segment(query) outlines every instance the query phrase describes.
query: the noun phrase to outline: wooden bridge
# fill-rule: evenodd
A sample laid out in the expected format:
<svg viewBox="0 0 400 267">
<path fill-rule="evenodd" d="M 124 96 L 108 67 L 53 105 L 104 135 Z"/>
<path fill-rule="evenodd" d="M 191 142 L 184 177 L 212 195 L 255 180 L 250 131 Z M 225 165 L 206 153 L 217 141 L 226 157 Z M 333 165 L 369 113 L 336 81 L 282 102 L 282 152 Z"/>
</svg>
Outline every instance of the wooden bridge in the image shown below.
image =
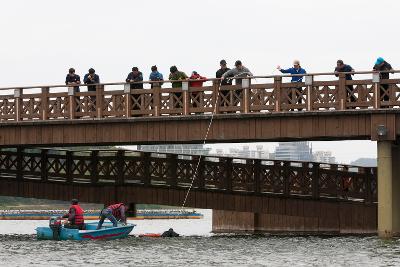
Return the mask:
<svg viewBox="0 0 400 267">
<path fill-rule="evenodd" d="M 373 79 L 346 81 L 343 72 L 339 78 L 332 79 L 333 74 L 307 74 L 305 83 L 282 83 L 282 76 L 266 76 L 243 79 L 241 86 L 219 86 L 219 80 L 213 79 L 207 80 L 204 87 L 190 87 L 190 81 L 182 81 L 182 88 L 170 88 L 168 80 L 164 84 L 165 88 L 155 87 L 147 89 L 130 89 L 129 84 L 121 83 L 98 84 L 96 92 L 74 92 L 73 88 L 64 85 L 14 88 L 2 88 L 4 95 L 0 95 L 0 146 L 33 145 L 130 144 L 163 143 L 197 143 L 203 140 L 210 118 L 210 114 L 215 113 L 215 120 L 211 127 L 209 138 L 210 142 L 273 141 L 298 140 L 377 140 L 376 128 L 380 125 L 386 126 L 387 134 L 380 139 L 395 140 L 400 133 L 398 109 L 400 105 L 400 79 L 380 80 L 378 73 L 364 72 L 358 74 L 374 76 Z M 150 86 L 150 82 L 145 82 L 145 86 Z"/>
<path fill-rule="evenodd" d="M 251 223 L 257 222 L 256 230 L 281 231 L 363 233 L 376 232 L 376 204 L 377 190 L 376 169 L 345 165 L 259 159 L 207 156 L 201 158 L 197 174 L 187 201 L 188 207 L 214 209 L 214 230 L 255 230 Z M 199 156 L 156 153 L 120 150 L 114 151 L 80 151 L 18 148 L 0 151 L 0 195 L 61 200 L 68 200 L 78 198 L 82 201 L 98 203 L 111 203 L 116 202 L 157 204 L 181 206 L 194 176 Z M 259 218 L 286 218 L 287 222 L 264 223 L 255 221 L 254 214 Z M 232 219 L 232 213 L 236 218 Z"/>
<path fill-rule="evenodd" d="M 144 82 L 146 89 L 131 89 L 129 84 L 123 83 L 97 84 L 95 92 L 74 92 L 74 88 L 63 85 L 8 88 L 1 88 L 3 93 L 0 97 L 0 147 L 15 147 L 128 144 L 187 143 L 199 143 L 203 141 L 212 115 L 213 119 L 208 136 L 209 143 L 269 141 L 324 140 L 377 140 L 378 154 L 378 232 L 380 236 L 400 235 L 400 179 L 396 179 L 400 172 L 400 148 L 397 141 L 400 134 L 400 79 L 381 80 L 378 72 L 359 72 L 354 74 L 368 78 L 357 80 L 345 80 L 345 73 L 340 73 L 337 79 L 333 73 L 306 74 L 304 83 L 284 83 L 281 76 L 264 76 L 244 78 L 240 85 L 219 87 L 220 81 L 215 79 L 207 80 L 203 87 L 190 87 L 190 81 L 182 81 L 181 88 L 172 88 L 171 81 L 165 81 L 162 89 L 156 83 Z M 163 185 L 152 185 L 139 190 L 150 190 L 148 194 L 111 194 L 112 190 L 127 190 L 136 186 L 120 186 L 122 176 L 107 185 L 101 186 L 94 182 L 99 176 L 93 176 L 90 183 L 75 184 L 69 175 L 68 182 L 56 183 L 34 179 L 27 180 L 18 178 L 0 190 L 28 194 L 39 194 L 40 190 L 71 196 L 77 189 L 87 200 L 106 202 L 116 196 L 124 195 L 145 196 L 155 200 L 164 198 L 173 203 L 181 202 L 184 191 Z M 256 212 L 265 209 L 258 194 L 262 194 L 264 183 L 256 179 L 239 193 L 234 190 L 235 183 L 234 179 L 213 191 L 201 191 L 202 183 L 189 201 L 208 201 L 200 207 L 211 207 L 215 209 L 246 211 Z M 311 191 L 295 194 L 303 206 L 310 202 L 331 203 L 332 199 L 323 197 L 323 188 L 312 187 Z M 281 187 L 286 200 L 295 201 L 289 177 Z M 341 214 L 343 200 L 332 205 L 341 211 L 319 208 L 320 214 L 328 210 L 333 214 Z M 254 229 L 264 224 L 265 217 L 253 216 Z M 343 225 L 342 218 L 329 220 Z M 230 221 L 237 221 L 249 217 L 248 214 Z M 302 211 L 315 210 L 309 206 Z M 72 164 L 69 155 L 65 162 Z M 260 170 L 257 162 L 253 170 Z M 22 171 L 22 165 L 17 165 L 17 170 Z M 138 197 L 135 201 L 147 203 Z M 67 165 L 70 173 L 73 165 Z M 42 175 L 44 180 L 52 176 Z M 357 204 L 351 201 L 351 207 Z M 16 177 L 23 177 L 20 172 Z M 277 198 L 271 196 L 272 202 Z M 372 198 L 362 197 L 368 201 Z"/>
</svg>

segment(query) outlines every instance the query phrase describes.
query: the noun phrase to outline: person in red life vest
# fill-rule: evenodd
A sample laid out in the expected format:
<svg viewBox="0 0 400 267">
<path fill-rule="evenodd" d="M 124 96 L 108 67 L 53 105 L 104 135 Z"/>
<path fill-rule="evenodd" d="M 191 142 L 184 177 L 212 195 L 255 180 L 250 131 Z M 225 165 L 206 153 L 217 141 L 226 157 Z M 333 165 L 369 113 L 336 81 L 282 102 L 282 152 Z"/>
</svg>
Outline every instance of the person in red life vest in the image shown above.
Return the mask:
<svg viewBox="0 0 400 267">
<path fill-rule="evenodd" d="M 191 76 L 188 78 L 191 80 L 197 80 L 189 82 L 189 86 L 192 87 L 202 87 L 203 85 L 203 83 L 207 78 L 200 75 L 195 71 L 193 71 Z M 197 96 L 199 92 L 192 92 L 192 97 L 193 107 L 198 107 L 198 102 L 202 101 L 197 97 Z"/>
<path fill-rule="evenodd" d="M 109 206 L 101 211 L 100 216 L 100 220 L 98 224 L 97 229 L 101 228 L 105 218 L 107 218 L 112 222 L 114 227 L 118 227 L 118 221 L 122 222 L 126 224 L 126 217 L 125 213 L 127 209 L 127 205 L 126 207 L 124 203 L 117 203 L 119 204 L 114 204 Z"/>
<path fill-rule="evenodd" d="M 84 211 L 80 206 L 77 199 L 72 199 L 71 201 L 71 205 L 69 209 L 69 212 L 62 216 L 62 218 L 67 218 L 67 223 L 63 225 L 66 228 L 78 229 L 83 230 L 84 228 Z"/>
</svg>

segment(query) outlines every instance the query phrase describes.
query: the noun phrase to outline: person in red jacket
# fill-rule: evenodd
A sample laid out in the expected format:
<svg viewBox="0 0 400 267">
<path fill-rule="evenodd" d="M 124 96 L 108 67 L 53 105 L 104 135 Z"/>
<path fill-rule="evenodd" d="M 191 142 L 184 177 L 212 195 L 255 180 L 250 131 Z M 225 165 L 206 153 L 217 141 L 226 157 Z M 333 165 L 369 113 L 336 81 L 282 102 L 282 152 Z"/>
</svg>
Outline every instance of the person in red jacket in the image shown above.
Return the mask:
<svg viewBox="0 0 400 267">
<path fill-rule="evenodd" d="M 69 212 L 62 216 L 62 218 L 67 218 L 67 223 L 63 225 L 66 228 L 78 229 L 83 230 L 84 228 L 84 211 L 80 206 L 77 199 L 72 199 L 71 201 L 71 205 L 69 209 Z"/>
<path fill-rule="evenodd" d="M 107 218 L 112 222 L 114 227 L 118 227 L 118 221 L 122 222 L 126 224 L 126 215 L 125 213 L 127 209 L 127 206 L 123 203 L 116 203 L 118 204 L 113 204 L 102 210 L 100 214 L 100 220 L 98 224 L 97 229 L 101 228 L 105 219 L 106 218 Z"/>
<path fill-rule="evenodd" d="M 194 87 L 202 87 L 203 85 L 203 83 L 207 78 L 200 75 L 195 71 L 193 71 L 191 76 L 188 78 L 191 80 L 197 80 L 195 81 L 191 81 L 189 82 L 189 86 L 193 88 Z M 201 101 L 197 96 L 199 92 L 193 92 L 191 93 L 192 97 L 191 97 L 193 101 L 192 100 L 193 107 L 199 107 L 198 104 Z"/>
</svg>

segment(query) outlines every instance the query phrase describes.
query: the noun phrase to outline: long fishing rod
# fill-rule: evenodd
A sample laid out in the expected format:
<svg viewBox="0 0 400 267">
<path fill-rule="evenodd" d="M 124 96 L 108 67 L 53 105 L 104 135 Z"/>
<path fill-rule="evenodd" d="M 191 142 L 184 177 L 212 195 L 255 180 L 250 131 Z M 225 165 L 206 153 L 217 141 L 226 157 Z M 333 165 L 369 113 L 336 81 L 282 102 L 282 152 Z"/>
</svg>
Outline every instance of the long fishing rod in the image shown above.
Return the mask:
<svg viewBox="0 0 400 267">
<path fill-rule="evenodd" d="M 215 98 L 214 107 L 207 130 L 205 136 L 203 140 L 203 145 L 205 145 L 207 140 L 210 129 L 213 122 L 214 116 L 216 114 L 216 110 L 219 100 L 219 92 L 222 84 L 222 80 L 221 80 L 218 87 L 217 94 Z M 182 212 L 184 208 L 185 207 L 188 196 L 193 186 L 195 178 L 196 178 L 198 171 L 199 166 L 203 155 L 200 154 L 195 170 L 193 174 L 192 180 L 190 185 L 185 196 L 182 206 Z M 227 80 L 231 80 L 237 78 L 239 75 L 248 74 L 252 75 L 252 73 L 248 72 L 243 72 L 231 77 L 227 78 Z"/>
</svg>

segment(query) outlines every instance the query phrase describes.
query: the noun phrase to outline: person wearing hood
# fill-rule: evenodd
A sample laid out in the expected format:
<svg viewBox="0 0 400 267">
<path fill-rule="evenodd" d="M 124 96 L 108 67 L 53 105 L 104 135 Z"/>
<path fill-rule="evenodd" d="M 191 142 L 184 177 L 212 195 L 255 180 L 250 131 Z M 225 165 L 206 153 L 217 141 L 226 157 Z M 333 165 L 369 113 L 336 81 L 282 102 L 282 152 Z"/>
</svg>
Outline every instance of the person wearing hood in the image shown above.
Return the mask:
<svg viewBox="0 0 400 267">
<path fill-rule="evenodd" d="M 385 80 L 389 79 L 390 72 L 394 73 L 393 72 L 393 70 L 392 66 L 381 57 L 378 57 L 373 68 L 374 71 L 380 71 L 379 75 L 381 80 Z M 381 101 L 390 101 L 389 86 L 390 85 L 381 83 L 380 86 L 380 97 Z"/>
<path fill-rule="evenodd" d="M 152 81 L 164 81 L 163 76 L 158 70 L 156 65 L 155 65 L 151 67 L 151 72 L 149 76 L 149 80 Z M 156 87 L 161 87 L 163 83 L 161 82 L 157 83 L 153 83 L 151 84 L 151 88 Z"/>
</svg>

